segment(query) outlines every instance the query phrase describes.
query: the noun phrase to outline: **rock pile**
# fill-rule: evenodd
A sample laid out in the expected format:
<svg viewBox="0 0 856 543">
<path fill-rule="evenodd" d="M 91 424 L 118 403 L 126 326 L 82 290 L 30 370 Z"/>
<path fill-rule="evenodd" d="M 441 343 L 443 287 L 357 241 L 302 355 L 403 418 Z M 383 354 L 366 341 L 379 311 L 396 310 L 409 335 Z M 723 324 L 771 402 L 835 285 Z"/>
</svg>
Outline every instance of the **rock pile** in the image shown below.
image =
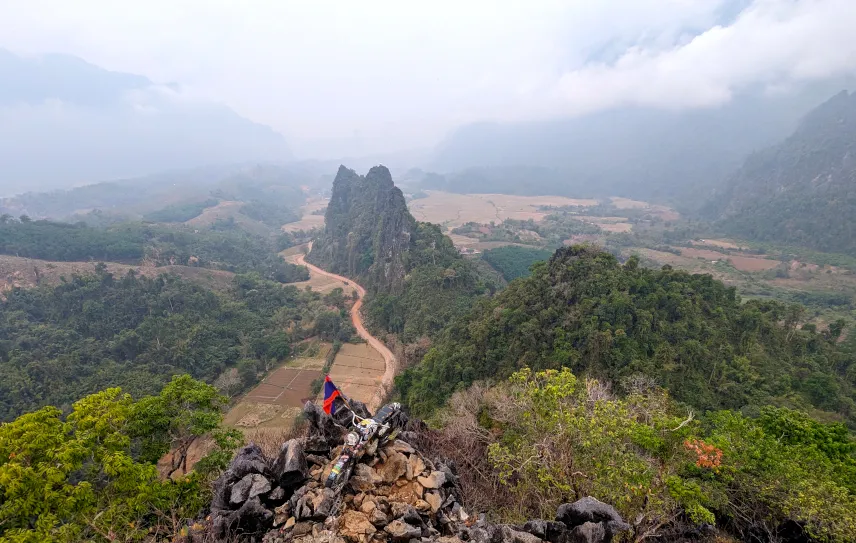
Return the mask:
<svg viewBox="0 0 856 543">
<path fill-rule="evenodd" d="M 365 543 L 381 541 L 455 543 L 470 541 L 477 543 L 598 543 L 611 541 L 613 535 L 629 529 L 615 510 L 591 497 L 560 506 L 555 520 L 533 520 L 521 525 L 497 525 L 467 513 L 459 502 L 458 479 L 454 467 L 425 457 L 408 442 L 411 432 L 404 431 L 399 438 L 376 450 L 368 450 L 360 460 L 344 489 L 338 495 L 323 486 L 347 432 L 343 415 L 337 420 L 328 416 L 312 403 L 303 408 L 310 423 L 308 437 L 286 442 L 275 460 L 266 459 L 254 444 L 243 448 L 217 483 L 211 509 L 210 534 L 221 540 L 240 540 L 270 543 Z"/>
</svg>

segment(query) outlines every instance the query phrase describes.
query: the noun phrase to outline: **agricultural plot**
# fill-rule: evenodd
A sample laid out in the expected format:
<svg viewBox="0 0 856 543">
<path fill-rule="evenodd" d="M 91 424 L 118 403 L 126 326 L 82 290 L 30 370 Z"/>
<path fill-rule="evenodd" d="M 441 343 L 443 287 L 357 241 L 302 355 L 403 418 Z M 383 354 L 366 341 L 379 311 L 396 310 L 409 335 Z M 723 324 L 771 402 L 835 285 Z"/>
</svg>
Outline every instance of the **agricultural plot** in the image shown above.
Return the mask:
<svg viewBox="0 0 856 543">
<path fill-rule="evenodd" d="M 372 347 L 366 343 L 360 344 L 344 344 L 337 354 L 329 374 L 342 393 L 351 398 L 367 403 L 371 402 L 382 383 L 382 378 L 386 368 L 383 357 Z"/>
<path fill-rule="evenodd" d="M 498 223 L 510 218 L 520 220 L 532 219 L 539 222 L 550 212 L 538 210 L 540 206 L 596 206 L 598 201 L 591 199 L 576 199 L 554 196 L 520 196 L 496 194 L 457 194 L 438 191 L 427 191 L 428 197 L 414 200 L 409 203 L 409 209 L 416 219 L 439 224 L 447 228 L 454 228 L 468 222 L 489 223 L 493 221 Z"/>
<path fill-rule="evenodd" d="M 330 345 L 323 343 L 317 354 L 311 357 L 297 358 L 274 370 L 229 411 L 224 420 L 225 424 L 240 429 L 245 433 L 266 430 L 277 432 L 290 430 L 306 401 L 316 399 L 311 391 L 311 385 L 314 380 L 320 377 Z"/>
<path fill-rule="evenodd" d="M 317 227 L 323 227 L 324 223 L 324 215 L 314 213 L 325 208 L 328 200 L 324 198 L 311 198 L 301 208 L 302 215 L 299 221 L 288 223 L 282 226 L 283 232 L 292 232 L 304 230 L 310 230 Z"/>
</svg>

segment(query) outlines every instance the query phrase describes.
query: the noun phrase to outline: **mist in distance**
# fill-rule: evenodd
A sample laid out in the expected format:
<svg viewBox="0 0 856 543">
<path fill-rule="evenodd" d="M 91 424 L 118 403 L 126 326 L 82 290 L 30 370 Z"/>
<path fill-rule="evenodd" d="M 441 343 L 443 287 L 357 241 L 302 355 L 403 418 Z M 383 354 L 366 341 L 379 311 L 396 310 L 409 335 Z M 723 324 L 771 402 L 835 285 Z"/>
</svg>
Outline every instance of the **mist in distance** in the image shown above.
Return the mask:
<svg viewBox="0 0 856 543">
<path fill-rule="evenodd" d="M 158 0 L 130 5 L 37 0 L 0 6 L 0 195 L 63 187 L 178 168 L 247 162 L 368 159 L 401 167 L 417 166 L 445 173 L 476 167 L 530 166 L 548 168 L 580 185 L 608 182 L 620 188 L 665 183 L 665 192 L 677 182 L 705 184 L 729 170 L 746 154 L 786 136 L 804 113 L 851 84 L 856 70 L 856 11 L 849 0 L 664 0 L 546 1 L 524 4 L 485 2 L 415 4 L 387 1 L 369 3 L 252 1 L 238 4 L 187 1 L 176 4 Z M 686 157 L 695 168 L 670 166 Z"/>
</svg>

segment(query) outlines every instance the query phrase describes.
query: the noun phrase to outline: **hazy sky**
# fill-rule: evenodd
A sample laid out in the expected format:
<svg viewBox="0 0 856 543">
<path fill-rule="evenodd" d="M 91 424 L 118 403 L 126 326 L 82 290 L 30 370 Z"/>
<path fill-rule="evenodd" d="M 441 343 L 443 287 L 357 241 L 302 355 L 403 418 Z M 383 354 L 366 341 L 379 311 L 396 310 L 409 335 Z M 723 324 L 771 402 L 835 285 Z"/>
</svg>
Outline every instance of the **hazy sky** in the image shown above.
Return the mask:
<svg viewBox="0 0 856 543">
<path fill-rule="evenodd" d="M 476 120 L 517 120 L 572 115 L 631 103 L 664 107 L 707 107 L 727 101 L 736 90 L 757 85 L 776 93 L 808 80 L 856 72 L 856 7 L 853 0 L 460 0 L 450 1 L 362 0 L 358 1 L 224 0 L 0 0 L 0 46 L 25 54 L 60 52 L 76 55 L 107 69 L 142 74 L 160 83 L 180 82 L 189 93 L 228 104 L 241 114 L 285 133 L 298 156 L 430 147 L 455 126 Z"/>
</svg>

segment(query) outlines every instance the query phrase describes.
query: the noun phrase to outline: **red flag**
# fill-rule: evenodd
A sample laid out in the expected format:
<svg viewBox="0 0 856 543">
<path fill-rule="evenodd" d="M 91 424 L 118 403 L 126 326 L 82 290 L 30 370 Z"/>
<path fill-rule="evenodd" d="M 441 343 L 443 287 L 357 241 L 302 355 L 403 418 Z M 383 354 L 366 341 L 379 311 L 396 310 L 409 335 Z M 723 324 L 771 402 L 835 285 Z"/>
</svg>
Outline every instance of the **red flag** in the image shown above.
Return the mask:
<svg viewBox="0 0 856 543">
<path fill-rule="evenodd" d="M 335 414 L 335 407 L 334 403 L 335 399 L 341 395 L 340 391 L 330 379 L 328 374 L 325 378 L 324 391 L 323 410 L 329 415 Z"/>
</svg>

